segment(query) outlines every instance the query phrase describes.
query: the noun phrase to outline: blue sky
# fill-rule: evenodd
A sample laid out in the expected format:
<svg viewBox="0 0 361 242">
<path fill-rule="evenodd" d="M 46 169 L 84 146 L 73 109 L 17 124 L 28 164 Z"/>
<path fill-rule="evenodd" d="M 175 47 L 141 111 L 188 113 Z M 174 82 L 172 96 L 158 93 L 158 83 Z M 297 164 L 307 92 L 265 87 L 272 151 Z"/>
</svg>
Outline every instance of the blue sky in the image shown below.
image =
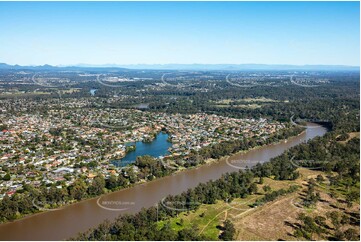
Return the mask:
<svg viewBox="0 0 361 242">
<path fill-rule="evenodd" d="M 239 64 L 251 63 L 264 64 L 329 64 L 360 65 L 360 9 L 359 2 L 186 2 L 0 2 L 0 61 L 11 64 L 32 65 L 50 64 L 55 65 L 65 65 L 82 63 L 93 64 L 164 64 L 168 63 Z"/>
</svg>

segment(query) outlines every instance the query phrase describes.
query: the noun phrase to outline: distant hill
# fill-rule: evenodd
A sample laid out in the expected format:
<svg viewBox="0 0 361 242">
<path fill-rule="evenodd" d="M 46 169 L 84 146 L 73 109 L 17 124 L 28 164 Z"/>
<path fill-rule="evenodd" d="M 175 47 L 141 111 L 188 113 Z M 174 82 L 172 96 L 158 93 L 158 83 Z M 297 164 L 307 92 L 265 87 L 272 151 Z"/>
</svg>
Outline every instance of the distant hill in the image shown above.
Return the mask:
<svg viewBox="0 0 361 242">
<path fill-rule="evenodd" d="M 86 70 L 91 70 L 95 71 L 106 70 L 137 69 L 150 70 L 222 70 L 226 71 L 257 70 L 275 71 L 279 70 L 282 71 L 286 70 L 295 71 L 305 71 L 309 70 L 320 71 L 360 71 L 360 66 L 332 65 L 278 65 L 256 64 L 143 64 L 121 65 L 115 65 L 110 64 L 104 65 L 98 65 L 82 64 L 71 66 L 53 66 L 49 65 L 35 66 L 31 66 L 9 65 L 5 63 L 0 63 L 0 69 L 17 69 L 40 70 Z"/>
<path fill-rule="evenodd" d="M 39 69 L 43 70 L 52 69 L 57 69 L 57 67 L 49 65 L 35 66 L 27 66 L 13 65 L 9 65 L 5 63 L 0 63 L 0 69 L 34 69 L 41 70 Z"/>
<path fill-rule="evenodd" d="M 109 71 L 124 70 L 127 68 L 115 67 L 94 67 L 88 66 L 90 67 L 74 66 L 54 66 L 50 65 L 32 66 L 31 66 L 9 65 L 5 63 L 0 63 L 0 70 L 8 69 L 9 70 L 28 70 L 49 71 L 98 71 L 105 70 Z"/>
<path fill-rule="evenodd" d="M 327 70 L 331 71 L 334 70 L 341 71 L 339 70 L 357 71 L 361 70 L 359 66 L 332 65 L 278 65 L 256 64 L 163 64 L 165 65 L 157 64 L 153 65 L 141 64 L 135 65 L 119 65 L 119 67 L 123 67 L 131 69 L 148 69 L 171 70 L 226 70 L 230 71 L 235 70 L 233 71 L 242 70 Z"/>
</svg>

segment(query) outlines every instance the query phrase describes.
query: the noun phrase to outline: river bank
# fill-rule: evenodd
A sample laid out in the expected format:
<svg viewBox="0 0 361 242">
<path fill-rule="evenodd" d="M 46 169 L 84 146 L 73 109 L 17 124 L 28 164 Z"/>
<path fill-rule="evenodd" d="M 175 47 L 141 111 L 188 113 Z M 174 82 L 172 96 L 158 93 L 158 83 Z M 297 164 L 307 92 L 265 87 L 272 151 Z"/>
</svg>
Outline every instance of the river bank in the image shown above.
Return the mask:
<svg viewBox="0 0 361 242">
<path fill-rule="evenodd" d="M 199 164 L 196 166 L 188 168 L 182 168 L 178 170 L 171 174 L 172 175 L 173 175 L 179 172 L 192 169 L 196 169 L 200 168 L 205 165 L 209 165 L 213 163 L 221 162 L 222 160 L 226 160 L 231 157 L 237 155 L 243 154 L 248 152 L 256 150 L 269 145 L 275 145 L 279 144 L 283 142 L 287 142 L 288 139 L 297 137 L 302 135 L 305 134 L 306 130 L 307 129 L 305 129 L 297 135 L 289 137 L 288 138 L 277 141 L 270 144 L 259 145 L 257 146 L 236 152 L 229 155 L 223 156 L 217 159 L 213 159 L 213 158 L 206 159 L 204 164 Z"/>
</svg>

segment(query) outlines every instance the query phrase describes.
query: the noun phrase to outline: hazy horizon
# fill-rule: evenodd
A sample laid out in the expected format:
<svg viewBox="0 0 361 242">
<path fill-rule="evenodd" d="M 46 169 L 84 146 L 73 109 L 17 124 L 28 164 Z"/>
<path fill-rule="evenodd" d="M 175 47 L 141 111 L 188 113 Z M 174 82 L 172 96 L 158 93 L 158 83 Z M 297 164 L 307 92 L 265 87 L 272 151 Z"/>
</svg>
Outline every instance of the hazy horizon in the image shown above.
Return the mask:
<svg viewBox="0 0 361 242">
<path fill-rule="evenodd" d="M 144 63 L 131 63 L 127 64 L 105 63 L 101 63 L 97 64 L 87 63 L 65 64 L 59 64 L 53 65 L 48 63 L 23 65 L 16 63 L 12 64 L 0 61 L 0 64 L 4 64 L 14 66 L 18 65 L 19 66 L 32 66 L 34 67 L 48 65 L 56 67 L 63 67 L 82 66 L 99 67 L 103 66 L 107 67 L 130 66 L 138 66 L 143 65 L 152 66 L 156 66 L 179 65 L 197 65 L 212 66 L 221 65 L 244 66 L 248 66 L 246 65 L 253 66 L 251 65 L 258 66 L 301 66 L 335 66 L 356 67 L 360 67 L 360 65 L 355 65 L 333 64 L 286 64 L 278 63 L 274 64 L 256 63 L 214 63 L 210 64 L 206 63 L 150 63 L 152 64 Z"/>
<path fill-rule="evenodd" d="M 23 65 L 63 65 L 67 66 L 83 64 L 92 65 L 140 65 L 191 64 L 248 64 L 252 63 L 274 65 L 337 65 L 360 66 L 360 47 L 359 2 L 0 2 L 0 27 L 3 31 L 0 48 L 1 56 L 0 62 Z"/>
</svg>

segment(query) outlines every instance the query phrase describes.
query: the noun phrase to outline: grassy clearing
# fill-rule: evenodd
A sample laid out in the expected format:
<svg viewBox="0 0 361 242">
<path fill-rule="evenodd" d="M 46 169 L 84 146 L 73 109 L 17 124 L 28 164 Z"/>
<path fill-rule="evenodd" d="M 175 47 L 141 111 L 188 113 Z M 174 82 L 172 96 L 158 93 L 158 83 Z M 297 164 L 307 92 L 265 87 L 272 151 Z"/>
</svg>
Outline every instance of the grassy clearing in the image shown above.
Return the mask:
<svg viewBox="0 0 361 242">
<path fill-rule="evenodd" d="M 208 205 L 201 205 L 197 211 L 183 212 L 176 217 L 166 221 L 162 221 L 158 222 L 159 228 L 162 228 L 165 224 L 169 222 L 171 227 L 174 231 L 178 231 L 185 228 L 198 229 L 198 233 L 201 233 L 207 236 L 210 240 L 218 240 L 219 229 L 216 227 L 220 224 L 219 221 L 222 217 L 222 214 L 224 214 L 225 206 L 222 202 L 217 202 L 216 204 Z"/>
<path fill-rule="evenodd" d="M 347 140 L 342 141 L 338 141 L 339 143 L 344 144 L 345 144 L 350 140 L 356 137 L 360 138 L 360 132 L 350 132 L 349 134 L 348 132 L 349 138 L 345 139 Z"/>
<path fill-rule="evenodd" d="M 273 99 L 271 99 L 263 97 L 258 97 L 260 98 L 251 98 L 241 99 L 241 101 L 248 102 L 280 102 L 280 101 Z"/>
<path fill-rule="evenodd" d="M 304 168 L 299 168 L 300 176 L 296 181 L 279 181 L 268 178 L 264 178 L 263 184 L 257 184 L 258 192 L 245 198 L 238 198 L 229 203 L 223 201 L 219 201 L 215 204 L 206 205 L 204 204 L 196 211 L 183 212 L 176 217 L 169 220 L 158 222 L 160 229 L 165 223 L 169 222 L 172 228 L 176 231 L 184 228 L 197 229 L 198 233 L 205 235 L 210 240 L 217 240 L 221 231 L 218 226 L 222 225 L 226 219 L 230 219 L 233 223 L 237 231 L 236 236 L 236 240 L 246 240 L 250 241 L 261 240 L 299 240 L 293 236 L 294 226 L 298 223 L 297 216 L 301 212 L 311 215 L 318 214 L 324 216 L 327 212 L 332 211 L 338 208 L 343 211 L 352 212 L 358 212 L 360 207 L 357 203 L 352 208 L 347 208 L 346 204 L 340 200 L 347 191 L 346 187 L 338 187 L 336 192 L 338 199 L 330 197 L 330 191 L 335 188 L 328 185 L 326 174 L 320 171 L 309 170 Z M 321 174 L 326 180 L 315 189 L 321 193 L 321 200 L 315 207 L 307 208 L 300 205 L 303 195 L 305 194 L 307 182 L 310 178 L 315 178 Z M 286 189 L 293 185 L 299 185 L 302 187 L 299 191 L 289 194 L 280 197 L 276 200 L 255 208 L 251 208 L 251 205 L 258 199 L 262 197 L 266 194 L 262 188 L 267 185 L 273 190 Z"/>
<path fill-rule="evenodd" d="M 212 102 L 214 107 L 224 108 L 229 107 L 233 107 L 249 109 L 254 109 L 261 108 L 265 105 L 271 103 L 282 102 L 280 101 L 263 97 L 257 97 L 255 98 L 233 99 L 224 99 Z"/>
<path fill-rule="evenodd" d="M 216 105 L 212 105 L 215 107 L 221 107 L 219 108 L 226 107 L 235 107 L 240 108 L 251 109 L 255 109 L 263 107 L 261 106 L 263 105 L 255 104 L 240 104 L 236 105 L 224 104 L 218 104 Z"/>
<path fill-rule="evenodd" d="M 283 188 L 287 189 L 291 185 L 297 184 L 293 181 L 277 181 L 266 177 L 263 184 L 258 184 L 258 194 L 250 195 L 245 198 L 238 198 L 229 203 L 223 201 L 219 201 L 215 204 L 203 204 L 195 211 L 183 212 L 176 217 L 165 221 L 158 222 L 159 228 L 162 228 L 165 224 L 169 222 L 171 227 L 175 232 L 185 228 L 198 228 L 198 233 L 206 236 L 210 240 L 218 240 L 218 237 L 221 231 L 218 227 L 227 219 L 236 220 L 252 212 L 254 209 L 250 207 L 257 199 L 262 197 L 265 193 L 262 186 L 269 185 L 273 191 Z"/>
<path fill-rule="evenodd" d="M 232 102 L 245 102 L 249 103 L 254 102 L 262 102 L 266 103 L 275 102 L 280 102 L 280 101 L 273 99 L 271 99 L 263 97 L 257 97 L 255 98 L 234 99 L 224 99 L 216 101 L 214 101 L 215 104 L 228 105 Z"/>
<path fill-rule="evenodd" d="M 308 179 L 313 178 L 315 179 L 319 174 L 326 178 L 326 173 L 301 168 L 297 170 L 302 174 L 295 182 L 303 187 L 300 191 L 281 197 L 276 200 L 258 208 L 244 216 L 232 221 L 238 231 L 237 240 L 298 240 L 300 239 L 293 236 L 294 228 L 299 221 L 297 219 L 298 214 L 302 212 L 313 216 L 320 215 L 325 216 L 326 213 L 332 211 L 338 211 L 342 213 L 347 212 L 354 212 L 359 213 L 360 208 L 359 204 L 355 204 L 350 208 L 347 207 L 343 200 L 346 192 L 346 187 L 338 187 L 337 199 L 330 196 L 330 191 L 336 188 L 328 185 L 329 183 L 327 180 L 319 185 L 316 189 L 321 194 L 321 199 L 316 206 L 308 208 L 305 207 L 300 204 L 307 188 L 306 187 Z M 355 229 L 359 231 L 359 227 L 355 226 Z M 326 221 L 327 223 L 331 223 L 331 221 Z M 324 238 L 317 238 L 321 240 Z"/>
<path fill-rule="evenodd" d="M 62 90 L 61 89 L 62 93 L 66 94 L 70 94 L 80 92 L 81 88 L 71 88 Z"/>
<path fill-rule="evenodd" d="M 0 97 L 2 98 L 9 97 L 28 97 L 40 95 L 49 95 L 52 93 L 48 92 L 15 92 L 11 93 L 0 93 Z"/>
</svg>

